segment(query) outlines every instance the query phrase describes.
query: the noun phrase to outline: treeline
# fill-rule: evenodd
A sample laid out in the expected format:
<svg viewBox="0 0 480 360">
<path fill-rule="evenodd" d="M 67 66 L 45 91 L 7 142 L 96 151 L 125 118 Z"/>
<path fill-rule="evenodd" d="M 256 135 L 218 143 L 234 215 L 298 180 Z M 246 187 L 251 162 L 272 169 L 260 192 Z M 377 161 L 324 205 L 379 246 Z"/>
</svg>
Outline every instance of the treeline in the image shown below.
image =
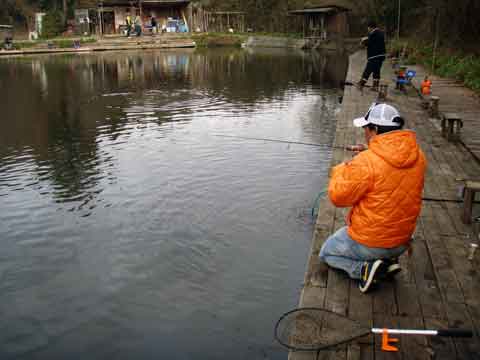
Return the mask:
<svg viewBox="0 0 480 360">
<path fill-rule="evenodd" d="M 423 40 L 432 40 L 437 39 L 439 44 L 464 48 L 479 47 L 476 43 L 480 35 L 480 0 L 474 0 L 380 0 L 367 0 L 365 1 L 358 1 L 359 13 L 372 17 L 382 23 L 391 35 L 396 35 L 399 11 L 399 5 L 401 1 L 400 18 L 400 37 L 412 37 Z"/>
<path fill-rule="evenodd" d="M 67 19 L 73 19 L 76 0 L 2 0 L 2 4 L 0 7 L 0 24 L 12 24 L 16 26 L 17 30 L 23 30 L 25 31 L 33 29 L 34 19 L 36 12 L 46 12 L 47 16 L 44 20 L 44 26 L 46 34 L 54 36 L 62 32 L 66 27 Z"/>
<path fill-rule="evenodd" d="M 293 17 L 288 15 L 288 10 L 326 6 L 337 5 L 351 9 L 349 16 L 349 20 L 352 36 L 361 36 L 366 30 L 366 24 L 369 19 L 374 19 L 385 29 L 390 37 L 397 36 L 399 15 L 400 13 L 400 36 L 432 41 L 437 37 L 439 45 L 461 47 L 465 49 L 478 49 L 477 40 L 480 36 L 480 0 L 337 0 L 201 0 L 202 5 L 215 10 L 234 10 L 247 12 L 248 25 L 256 31 L 279 32 L 289 32 Z"/>
<path fill-rule="evenodd" d="M 246 15 L 247 26 L 258 32 L 292 32 L 296 30 L 294 26 L 297 17 L 289 16 L 288 11 L 308 7 L 337 5 L 350 8 L 349 19 L 352 36 L 361 36 L 365 31 L 365 26 L 368 19 L 376 19 L 386 30 L 388 35 L 396 36 L 398 25 L 398 17 L 400 9 L 400 35 L 404 37 L 412 36 L 427 40 L 438 38 L 439 44 L 477 48 L 476 42 L 480 35 L 480 0 L 327 0 L 196 0 L 192 2 L 211 10 L 245 11 Z M 35 11 L 56 12 L 63 22 L 73 17 L 73 11 L 77 0 L 1 0 L 0 11 L 0 23 L 32 22 Z"/>
</svg>

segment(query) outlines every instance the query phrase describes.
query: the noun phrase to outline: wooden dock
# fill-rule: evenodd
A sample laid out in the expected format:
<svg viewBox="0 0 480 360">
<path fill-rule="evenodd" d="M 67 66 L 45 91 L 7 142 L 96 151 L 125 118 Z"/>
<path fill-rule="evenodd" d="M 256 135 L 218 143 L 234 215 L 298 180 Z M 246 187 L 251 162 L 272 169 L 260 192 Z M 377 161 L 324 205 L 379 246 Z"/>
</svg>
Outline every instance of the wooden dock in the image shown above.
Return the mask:
<svg viewBox="0 0 480 360">
<path fill-rule="evenodd" d="M 101 39 L 95 43 L 85 44 L 78 48 L 48 48 L 46 43 L 35 47 L 16 50 L 0 50 L 0 56 L 13 56 L 26 55 L 49 54 L 71 54 L 109 51 L 132 50 L 152 50 L 161 49 L 165 50 L 183 48 L 195 48 L 196 44 L 191 37 L 184 36 L 159 35 L 152 37 L 133 37 L 127 38 L 118 36 L 114 38 L 108 37 Z"/>
<path fill-rule="evenodd" d="M 430 328 L 448 327 L 469 328 L 477 335 L 472 339 L 428 338 L 420 336 L 400 336 L 399 353 L 381 352 L 381 336 L 371 336 L 333 350 L 319 353 L 318 359 L 480 359 L 480 342 L 478 336 L 480 328 L 480 252 L 471 262 L 467 259 L 473 236 L 472 227 L 461 223 L 462 204 L 458 200 L 459 179 L 480 179 L 480 165 L 465 145 L 449 143 L 442 137 L 439 128 L 439 120 L 429 119 L 427 113 L 421 106 L 421 99 L 412 92 L 409 96 L 391 90 L 394 86 L 392 80 L 387 102 L 397 107 L 407 121 L 407 127 L 416 131 L 422 148 L 428 160 L 424 197 L 432 200 L 424 202 L 412 245 L 413 252 L 400 258 L 403 270 L 392 283 L 385 283 L 377 290 L 364 295 L 358 290 L 357 283 L 349 279 L 345 273 L 331 269 L 319 263 L 318 256 L 320 248 L 328 236 L 344 225 L 346 209 L 335 209 L 326 196 L 321 202 L 299 306 L 321 307 L 377 327 Z M 341 111 L 337 116 L 335 147 L 343 147 L 349 144 L 364 142 L 363 131 L 353 127 L 352 119 L 365 113 L 377 95 L 366 87 L 362 94 L 356 87 L 346 87 Z M 347 81 L 358 81 L 367 57 L 362 51 L 351 56 Z M 332 166 L 351 158 L 351 153 L 340 149 L 333 152 Z M 292 352 L 288 358 L 298 360 L 315 360 L 318 354 L 309 352 Z M 394 77 L 390 64 L 386 62 L 383 69 L 383 80 L 389 80 Z M 477 116 L 476 123 L 470 125 L 480 133 L 480 120 Z"/>
</svg>

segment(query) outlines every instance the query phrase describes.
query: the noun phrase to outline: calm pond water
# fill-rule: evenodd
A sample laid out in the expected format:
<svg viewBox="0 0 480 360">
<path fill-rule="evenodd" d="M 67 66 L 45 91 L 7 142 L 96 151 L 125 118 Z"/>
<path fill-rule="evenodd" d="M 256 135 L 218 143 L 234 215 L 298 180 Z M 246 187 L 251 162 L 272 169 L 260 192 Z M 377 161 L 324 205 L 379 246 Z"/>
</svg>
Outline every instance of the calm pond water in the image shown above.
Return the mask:
<svg viewBox="0 0 480 360">
<path fill-rule="evenodd" d="M 325 187 L 334 133 L 334 114 L 338 107 L 338 85 L 345 75 L 347 60 L 341 56 L 275 51 L 222 50 L 128 52 L 0 59 L 0 242 L 0 359 L 285 359 L 286 353 L 273 340 L 273 327 L 279 316 L 297 305 L 314 227 L 310 212 L 316 194 Z M 220 135 L 276 139 L 324 144 L 319 147 L 225 137 Z"/>
</svg>

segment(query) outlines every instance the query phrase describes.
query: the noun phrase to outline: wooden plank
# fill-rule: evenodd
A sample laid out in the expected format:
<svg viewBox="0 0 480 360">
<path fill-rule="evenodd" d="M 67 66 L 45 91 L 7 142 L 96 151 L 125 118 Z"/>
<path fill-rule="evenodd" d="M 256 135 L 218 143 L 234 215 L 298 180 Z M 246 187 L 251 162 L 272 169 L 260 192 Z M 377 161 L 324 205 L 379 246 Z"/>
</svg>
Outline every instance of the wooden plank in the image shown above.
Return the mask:
<svg viewBox="0 0 480 360">
<path fill-rule="evenodd" d="M 362 343 L 355 343 L 351 345 L 350 345 L 347 352 L 347 360 L 374 360 L 374 350 L 373 345 L 364 344 Z"/>
<path fill-rule="evenodd" d="M 395 285 L 395 291 L 397 299 L 398 309 L 398 313 L 402 316 L 417 317 L 421 317 L 422 313 L 420 304 L 419 299 L 419 295 L 416 284 L 407 283 L 402 281 L 397 281 Z"/>
<path fill-rule="evenodd" d="M 420 221 L 424 223 L 424 228 L 427 228 L 430 235 L 426 238 L 426 242 L 432 262 L 440 290 L 444 300 L 447 302 L 464 302 L 465 300 L 451 264 L 448 251 L 443 242 L 442 238 L 438 233 L 438 224 L 434 218 L 424 218 Z"/>
<path fill-rule="evenodd" d="M 335 207 L 331 205 L 328 199 L 321 200 L 319 211 L 319 215 L 316 224 L 308 263 L 304 281 L 307 286 L 311 286 L 326 287 L 328 273 L 328 269 L 327 265 L 321 262 L 318 257 L 321 248 L 326 239 L 333 233 L 335 214 Z"/>
<path fill-rule="evenodd" d="M 461 216 L 462 208 L 460 204 L 450 203 L 446 203 L 445 206 L 451 219 L 457 233 L 461 235 L 470 235 L 471 233 L 471 227 L 465 224 L 460 220 Z"/>
<path fill-rule="evenodd" d="M 288 359 L 291 360 L 315 360 L 317 359 L 317 355 L 316 352 L 296 352 L 291 351 L 289 354 Z"/>
<path fill-rule="evenodd" d="M 382 342 L 382 335 L 375 335 L 375 346 L 374 351 L 375 355 L 375 360 L 383 360 L 402 359 L 402 352 L 386 352 L 381 350 Z M 393 316 L 386 314 L 374 314 L 374 326 L 378 328 L 399 328 L 400 324 L 397 318 Z M 397 344 L 396 347 L 401 345 Z M 395 338 L 399 338 L 396 335 Z"/>
<path fill-rule="evenodd" d="M 386 281 L 381 283 L 375 291 L 375 295 L 373 299 L 373 310 L 374 314 L 383 314 L 387 316 L 396 315 L 398 314 L 397 304 L 396 304 L 394 284 L 392 281 Z"/>
<path fill-rule="evenodd" d="M 427 340 L 432 353 L 431 355 L 432 359 L 456 359 L 456 352 L 454 344 L 452 339 L 447 337 L 437 337 L 429 337 Z M 426 329 L 437 329 L 446 328 L 448 324 L 446 320 L 430 318 L 424 318 Z"/>
<path fill-rule="evenodd" d="M 413 250 L 412 253 L 412 265 L 415 277 L 417 292 L 419 295 L 419 300 L 423 316 L 441 318 L 445 318 L 445 313 L 439 290 L 436 282 L 432 264 L 424 238 L 423 225 L 421 221 L 419 221 L 415 238 L 411 245 Z"/>
<path fill-rule="evenodd" d="M 349 280 L 348 275 L 344 272 L 340 270 L 330 269 L 328 273 L 327 294 L 326 292 L 325 308 L 336 313 L 347 316 L 349 297 Z"/>
<path fill-rule="evenodd" d="M 325 288 L 308 286 L 303 288 L 299 303 L 301 307 L 323 307 L 325 302 L 326 290 Z"/>
<path fill-rule="evenodd" d="M 404 359 L 415 360 L 431 360 L 431 351 L 428 346 L 427 338 L 423 336 L 401 336 L 400 338 L 399 347 L 401 351 L 402 355 Z M 424 325 L 423 318 L 419 317 L 398 317 L 399 327 L 407 329 L 425 329 Z"/>
<path fill-rule="evenodd" d="M 467 329 L 475 329 L 468 309 L 465 304 L 459 304 L 447 303 L 446 306 L 449 327 Z M 458 359 L 478 359 L 480 352 L 480 343 L 478 337 L 471 339 L 465 339 L 455 338 L 453 339 L 457 354 Z"/>
<path fill-rule="evenodd" d="M 347 358 L 347 347 L 346 345 L 342 345 L 331 350 L 321 351 L 318 356 L 316 360 L 337 360 L 335 359 L 343 360 L 341 359 L 346 360 Z"/>
</svg>

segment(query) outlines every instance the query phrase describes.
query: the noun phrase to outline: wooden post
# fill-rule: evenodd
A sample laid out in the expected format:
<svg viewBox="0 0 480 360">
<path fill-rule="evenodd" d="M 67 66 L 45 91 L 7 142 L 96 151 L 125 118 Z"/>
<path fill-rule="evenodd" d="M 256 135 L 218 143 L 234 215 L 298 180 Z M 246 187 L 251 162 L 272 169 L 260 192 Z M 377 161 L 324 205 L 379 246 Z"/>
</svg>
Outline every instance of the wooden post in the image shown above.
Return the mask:
<svg viewBox="0 0 480 360">
<path fill-rule="evenodd" d="M 461 129 L 463 126 L 463 122 L 460 116 L 454 113 L 445 113 L 442 117 L 442 135 L 449 141 L 453 142 L 457 142 L 460 138 Z"/>
<path fill-rule="evenodd" d="M 100 8 L 98 12 L 99 13 L 100 31 L 100 35 L 102 38 L 104 33 L 103 28 L 103 1 L 101 1 L 100 4 Z"/>
<path fill-rule="evenodd" d="M 379 101 L 384 101 L 387 99 L 388 91 L 388 83 L 383 83 L 379 85 L 379 89 L 378 98 Z"/>
<path fill-rule="evenodd" d="M 321 16 L 321 23 L 320 36 L 321 40 L 326 40 L 323 35 L 324 35 L 325 31 L 325 18 L 323 14 Z"/>
<path fill-rule="evenodd" d="M 142 0 L 138 0 L 139 11 L 140 23 L 141 31 L 143 35 L 143 27 L 142 10 L 143 10 L 142 7 Z"/>
<path fill-rule="evenodd" d="M 303 22 L 302 27 L 303 25 L 302 33 L 303 31 L 303 35 L 304 39 L 306 37 L 305 28 L 305 24 L 307 20 L 306 21 L 307 17 L 305 16 L 303 16 Z"/>
<path fill-rule="evenodd" d="M 439 104 L 440 98 L 436 96 L 431 96 L 430 99 L 430 116 L 434 118 L 438 118 L 439 114 Z"/>
<path fill-rule="evenodd" d="M 472 181 L 465 181 L 464 200 L 464 207 L 462 217 L 462 222 L 465 224 L 471 224 L 472 220 L 472 211 L 473 203 L 475 199 L 475 194 L 480 191 L 480 182 Z"/>
</svg>

